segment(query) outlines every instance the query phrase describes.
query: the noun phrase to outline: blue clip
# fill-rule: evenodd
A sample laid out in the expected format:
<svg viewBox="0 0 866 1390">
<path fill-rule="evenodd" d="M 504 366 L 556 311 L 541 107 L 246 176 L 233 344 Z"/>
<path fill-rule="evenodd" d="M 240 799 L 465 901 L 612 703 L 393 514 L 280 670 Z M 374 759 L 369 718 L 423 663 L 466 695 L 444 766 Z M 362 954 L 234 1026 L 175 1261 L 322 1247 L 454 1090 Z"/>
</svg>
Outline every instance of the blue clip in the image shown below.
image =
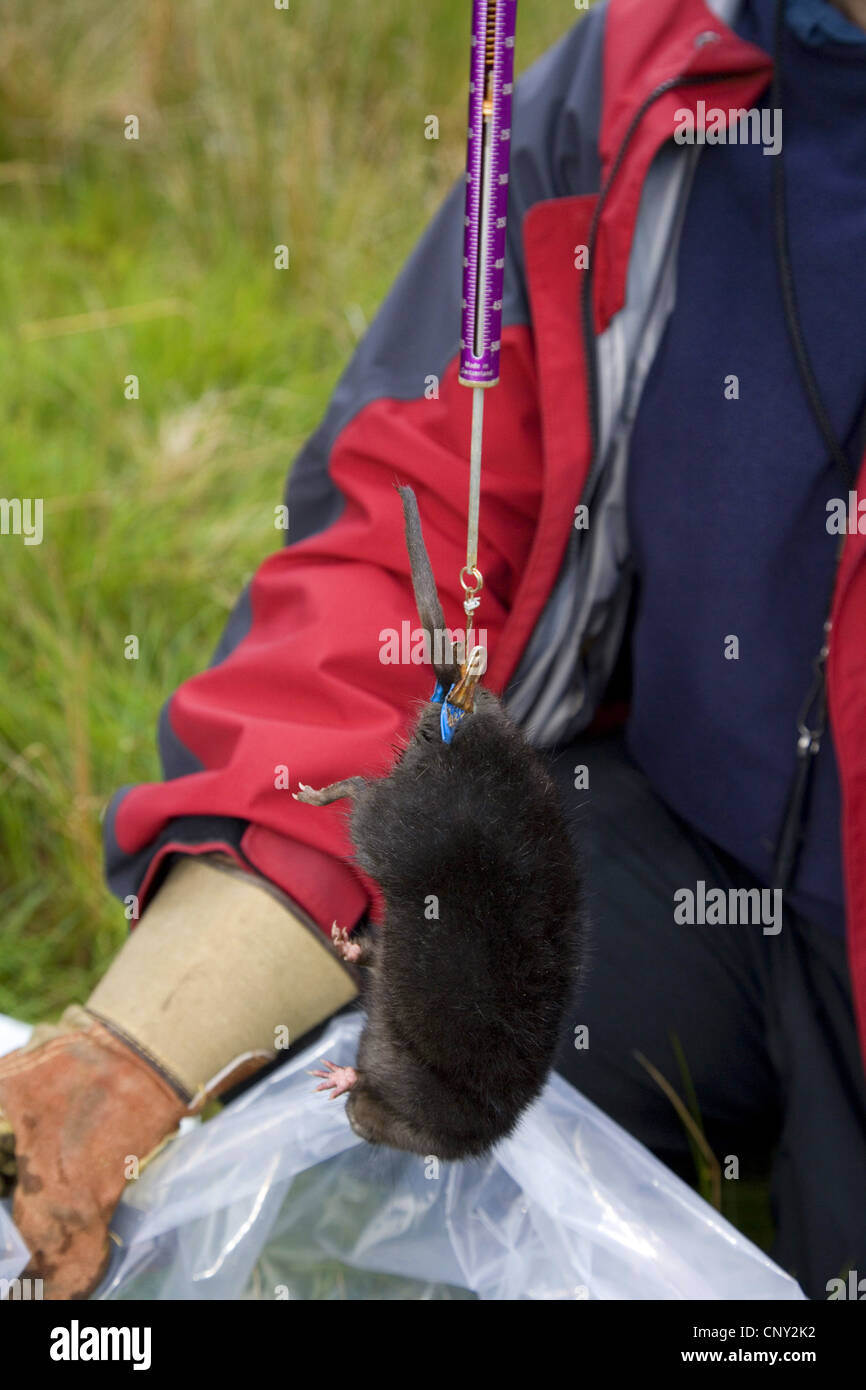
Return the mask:
<svg viewBox="0 0 866 1390">
<path fill-rule="evenodd" d="M 431 700 L 431 702 L 442 704 L 440 723 L 441 737 L 445 743 L 451 743 L 456 726 L 464 716 L 464 710 L 449 703 L 447 696 L 455 688 L 453 684 L 449 687 L 447 694 L 441 682 L 437 681 Z"/>
</svg>

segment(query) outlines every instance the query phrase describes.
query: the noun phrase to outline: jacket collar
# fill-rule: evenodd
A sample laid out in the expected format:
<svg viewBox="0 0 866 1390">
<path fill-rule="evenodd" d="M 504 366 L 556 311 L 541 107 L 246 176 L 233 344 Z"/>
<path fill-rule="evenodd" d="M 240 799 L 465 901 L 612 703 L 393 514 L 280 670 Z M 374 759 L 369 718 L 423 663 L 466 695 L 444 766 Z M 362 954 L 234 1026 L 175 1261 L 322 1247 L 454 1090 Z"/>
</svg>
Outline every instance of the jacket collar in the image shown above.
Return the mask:
<svg viewBox="0 0 866 1390">
<path fill-rule="evenodd" d="M 602 164 L 602 208 L 599 220 L 593 280 L 596 332 L 602 332 L 624 303 L 628 263 L 642 186 L 648 167 L 661 145 L 673 136 L 678 109 L 697 109 L 698 101 L 727 110 L 754 105 L 772 77 L 773 61 L 764 50 L 742 40 L 701 0 L 609 0 L 604 42 L 602 115 L 599 147 Z M 660 91 L 680 78 L 683 84 Z"/>
</svg>

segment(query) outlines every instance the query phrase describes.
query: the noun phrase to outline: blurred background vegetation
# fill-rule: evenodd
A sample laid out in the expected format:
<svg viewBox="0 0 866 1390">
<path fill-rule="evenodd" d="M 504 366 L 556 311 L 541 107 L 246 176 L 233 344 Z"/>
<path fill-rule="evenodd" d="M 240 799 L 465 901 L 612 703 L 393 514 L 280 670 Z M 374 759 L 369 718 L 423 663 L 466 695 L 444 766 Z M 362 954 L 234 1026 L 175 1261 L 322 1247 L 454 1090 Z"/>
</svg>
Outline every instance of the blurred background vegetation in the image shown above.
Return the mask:
<svg viewBox="0 0 866 1390">
<path fill-rule="evenodd" d="M 269 0 L 78 0 L 60 7 L 5 0 L 0 51 L 0 496 L 45 498 L 45 538 L 39 547 L 7 535 L 0 542 L 0 1010 L 35 1022 L 84 997 L 127 933 L 122 910 L 103 887 L 100 813 L 118 785 L 159 777 L 154 733 L 159 707 L 178 683 L 207 664 L 230 607 L 259 561 L 279 543 L 272 519 L 293 457 L 325 409 L 330 390 L 397 271 L 464 161 L 470 1 L 294 0 L 282 11 Z M 571 0 L 521 0 L 516 53 L 523 68 L 576 20 Z M 275 245 L 290 247 L 290 270 L 274 270 Z M 139 635 L 140 659 L 124 660 L 125 635 Z M 426 115 L 439 116 L 440 140 L 424 139 Z M 139 376 L 140 399 L 124 397 L 126 375 Z M 123 137 L 128 115 L 139 117 L 140 139 Z"/>
</svg>

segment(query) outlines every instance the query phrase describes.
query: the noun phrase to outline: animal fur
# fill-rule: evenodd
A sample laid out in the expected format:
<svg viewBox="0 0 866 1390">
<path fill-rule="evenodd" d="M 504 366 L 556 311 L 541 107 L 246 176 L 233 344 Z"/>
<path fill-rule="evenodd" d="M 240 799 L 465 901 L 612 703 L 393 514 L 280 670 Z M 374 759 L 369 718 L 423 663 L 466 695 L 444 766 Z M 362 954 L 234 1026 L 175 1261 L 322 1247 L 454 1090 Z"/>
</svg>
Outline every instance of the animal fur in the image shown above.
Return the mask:
<svg viewBox="0 0 866 1390">
<path fill-rule="evenodd" d="M 441 704 L 425 703 L 410 740 L 388 776 L 374 781 L 356 776 L 319 791 L 303 787 L 299 799 L 322 805 L 346 795 L 352 798 L 350 832 L 358 864 L 381 888 L 385 904 L 384 927 L 360 946 L 337 929 L 335 947 L 367 971 L 366 1020 L 355 1069 L 329 1066 L 322 1089 L 349 1093 L 346 1112 L 355 1131 L 369 1142 L 451 1160 L 480 1155 L 513 1130 L 523 1110 L 540 1092 L 551 1068 L 578 974 L 581 950 L 580 885 L 557 791 L 542 761 L 493 694 L 478 686 L 473 711 L 458 724 L 449 745 L 440 736 Z M 418 616 L 431 638 L 446 631 L 412 489 L 400 487 Z M 448 648 L 435 674 L 447 690 L 460 677 L 460 670 Z"/>
</svg>

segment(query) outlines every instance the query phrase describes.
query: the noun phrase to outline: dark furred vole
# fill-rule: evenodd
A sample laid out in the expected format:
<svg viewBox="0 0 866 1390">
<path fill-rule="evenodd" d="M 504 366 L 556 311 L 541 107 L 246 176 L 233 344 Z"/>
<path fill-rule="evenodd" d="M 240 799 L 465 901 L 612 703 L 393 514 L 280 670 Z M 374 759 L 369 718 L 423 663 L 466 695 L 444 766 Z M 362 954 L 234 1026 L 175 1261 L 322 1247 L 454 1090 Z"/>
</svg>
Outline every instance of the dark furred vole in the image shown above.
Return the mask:
<svg viewBox="0 0 866 1390">
<path fill-rule="evenodd" d="M 540 1093 L 551 1067 L 577 979 L 581 946 L 580 886 L 558 793 L 541 759 L 490 692 L 476 687 L 473 712 L 464 714 L 448 744 L 440 734 L 441 703 L 426 702 L 410 739 L 387 777 L 371 781 L 357 776 L 318 791 L 302 786 L 297 798 L 320 806 L 347 795 L 353 799 L 350 830 L 359 867 L 380 885 L 385 903 L 384 924 L 375 936 L 356 941 L 334 925 L 334 945 L 341 955 L 367 969 L 366 1021 L 355 1068 L 326 1063 L 321 1089 L 348 1095 L 347 1113 L 354 1130 L 367 1141 L 450 1160 L 478 1156 L 511 1132 L 524 1108 Z M 418 614 L 429 636 L 446 631 L 412 489 L 400 487 Z M 446 638 L 443 664 L 434 668 L 446 692 L 461 676 Z"/>
</svg>

